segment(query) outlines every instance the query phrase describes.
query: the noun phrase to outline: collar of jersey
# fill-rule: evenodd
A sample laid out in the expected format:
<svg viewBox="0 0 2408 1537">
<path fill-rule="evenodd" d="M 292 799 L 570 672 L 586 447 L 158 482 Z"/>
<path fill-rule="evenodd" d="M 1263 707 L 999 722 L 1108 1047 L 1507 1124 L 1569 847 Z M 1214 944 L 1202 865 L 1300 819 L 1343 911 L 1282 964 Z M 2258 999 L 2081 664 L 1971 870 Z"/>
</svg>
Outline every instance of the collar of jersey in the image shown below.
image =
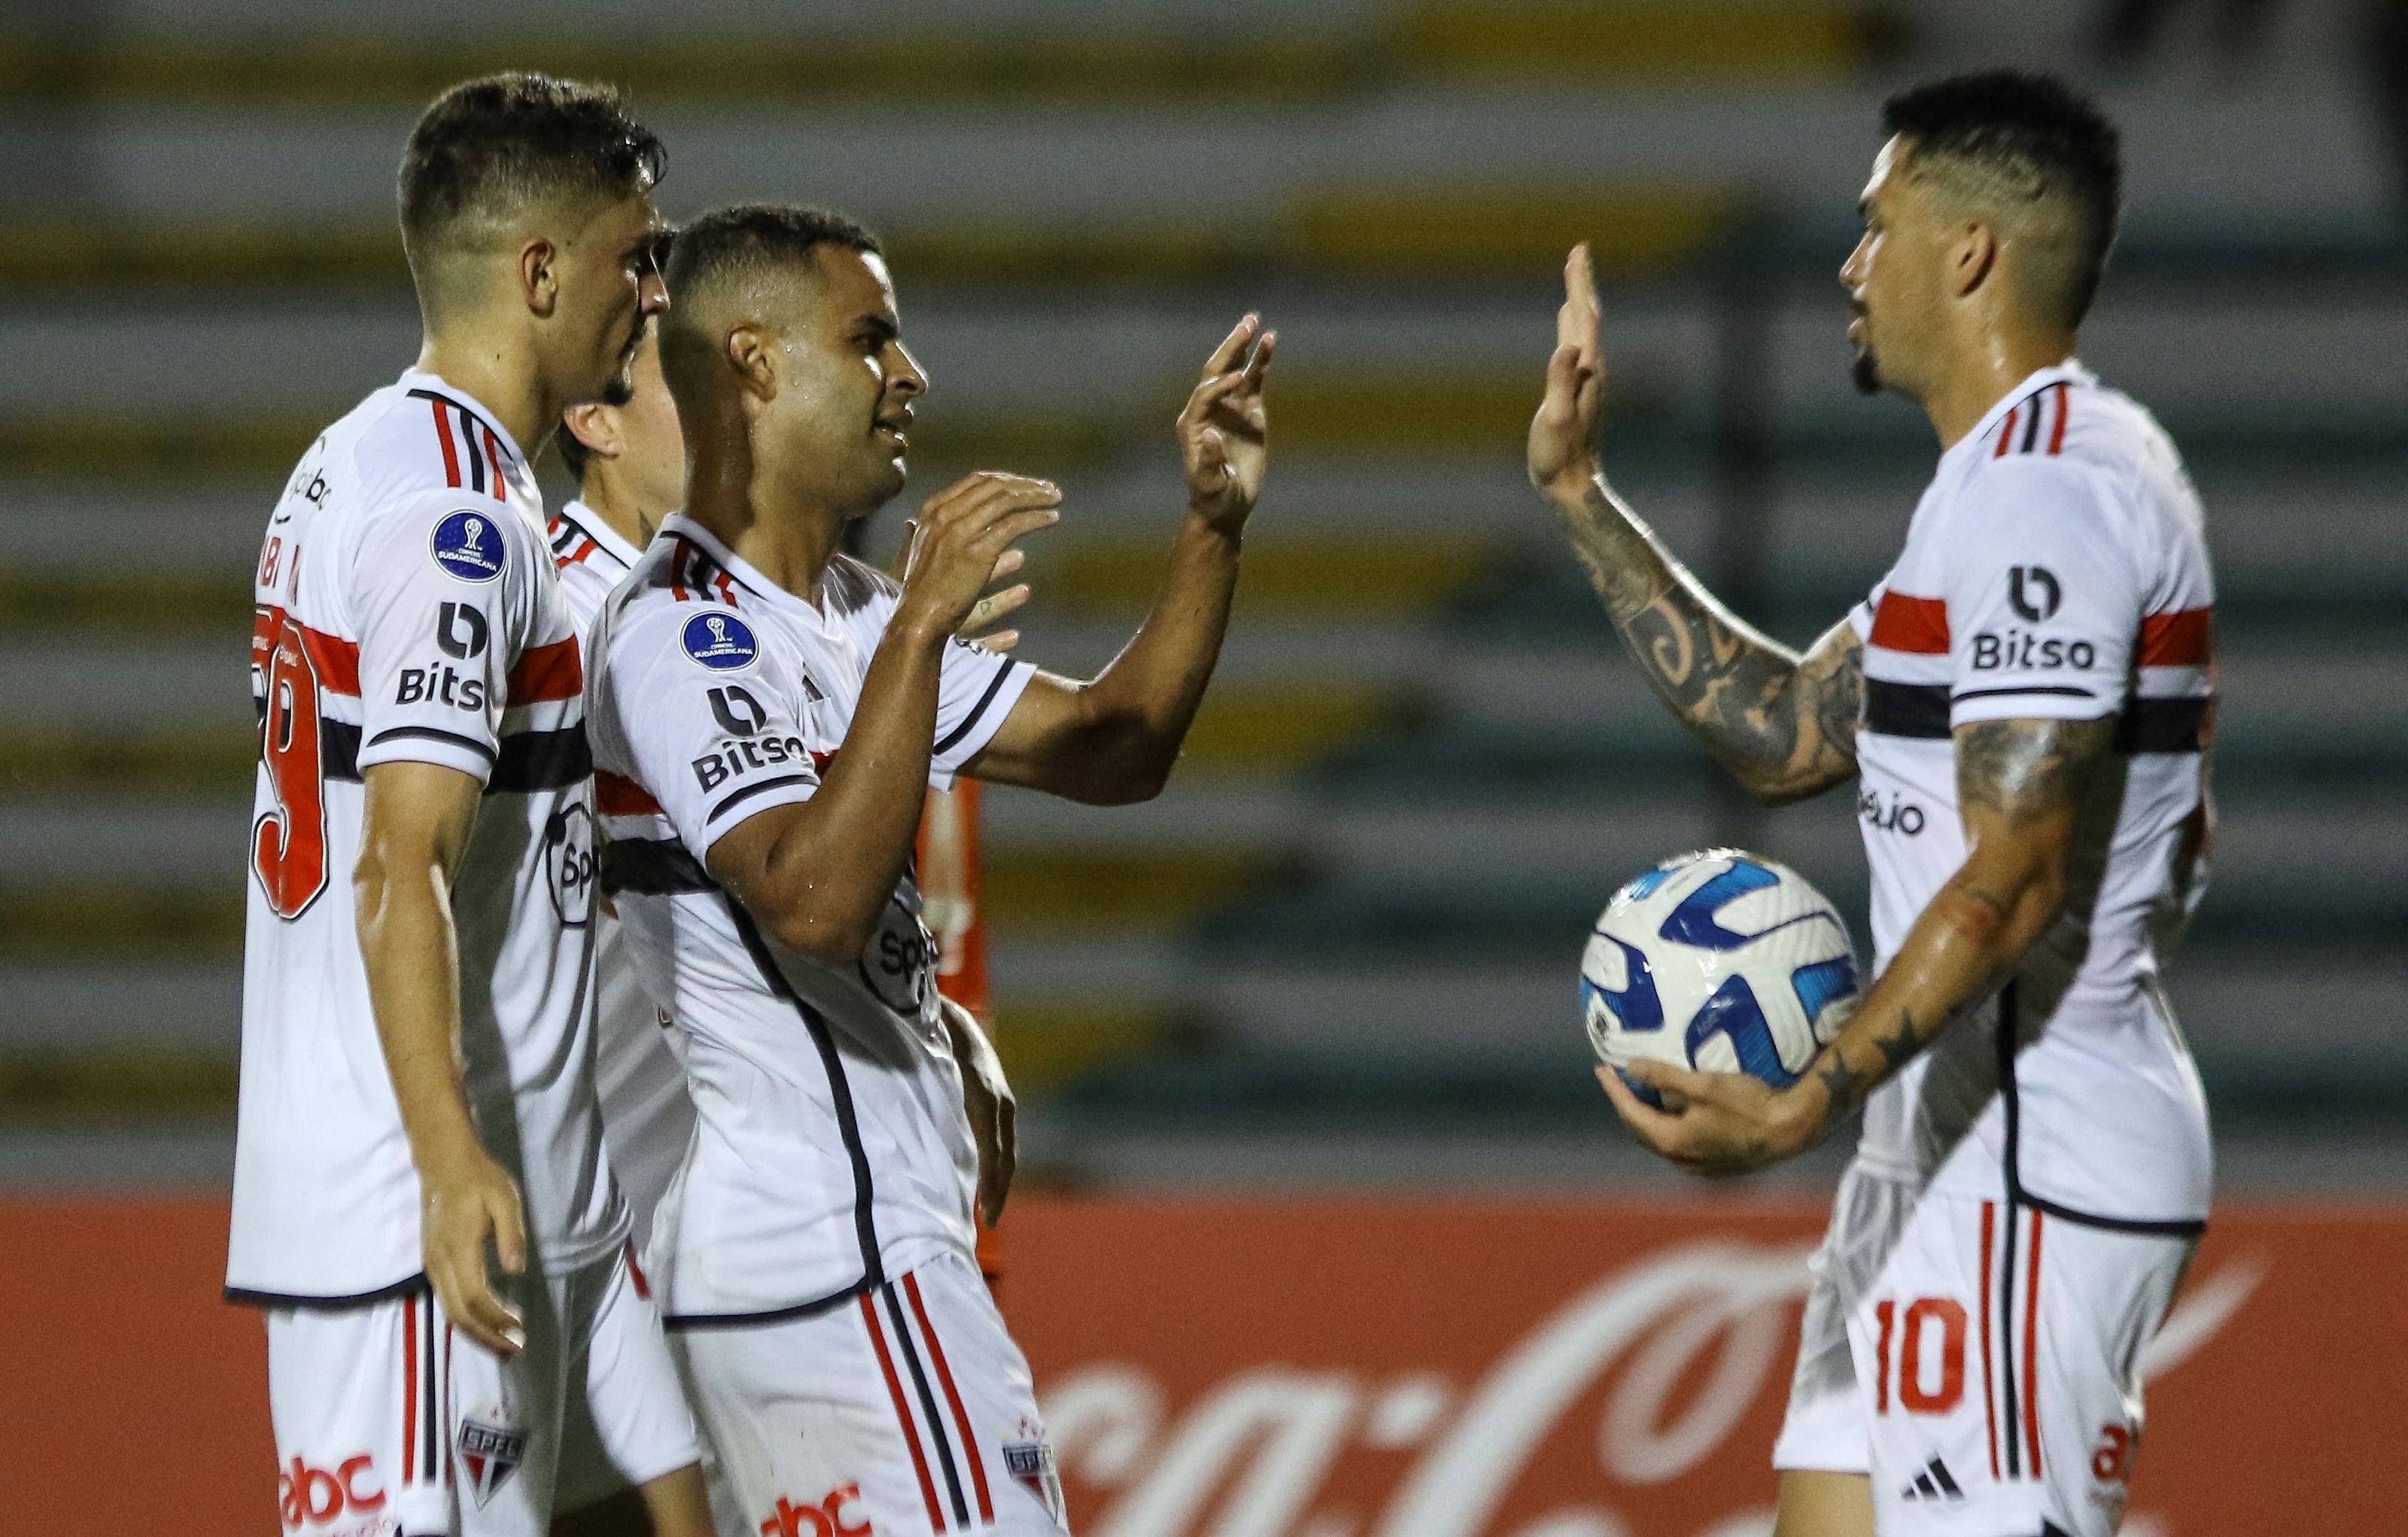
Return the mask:
<svg viewBox="0 0 2408 1537">
<path fill-rule="evenodd" d="M 640 552 L 597 512 L 580 499 L 572 499 L 562 507 L 561 513 L 623 566 L 632 567 L 640 557 Z"/>
<path fill-rule="evenodd" d="M 440 395 L 475 417 L 494 434 L 517 466 L 526 466 L 525 455 L 497 415 L 470 394 L 454 386 L 433 373 L 410 367 L 400 377 L 400 386 L 406 389 L 423 389 Z"/>
<path fill-rule="evenodd" d="M 2061 381 L 2084 384 L 2096 383 L 2096 376 L 2076 359 L 2070 358 L 2064 362 L 2036 369 L 1998 399 L 1972 429 L 1947 451 L 1951 457 L 1986 439 L 1990 432 L 2011 409 L 2041 388 Z"/>
<path fill-rule="evenodd" d="M 718 562 L 747 593 L 774 608 L 783 609 L 820 628 L 825 625 L 824 617 L 817 607 L 769 580 L 700 524 L 680 512 L 669 515 L 660 525 L 659 534 L 673 534 L 693 541 Z"/>
</svg>

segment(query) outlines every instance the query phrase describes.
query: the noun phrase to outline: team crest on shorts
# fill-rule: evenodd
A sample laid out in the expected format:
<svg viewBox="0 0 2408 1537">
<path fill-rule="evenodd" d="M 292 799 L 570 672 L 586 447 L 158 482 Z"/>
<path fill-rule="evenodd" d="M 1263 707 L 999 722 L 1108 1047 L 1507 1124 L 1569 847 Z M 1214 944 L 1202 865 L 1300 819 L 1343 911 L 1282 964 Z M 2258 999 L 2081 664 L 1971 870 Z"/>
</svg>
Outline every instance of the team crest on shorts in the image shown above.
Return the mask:
<svg viewBox="0 0 2408 1537">
<path fill-rule="evenodd" d="M 467 1484 L 479 1508 L 482 1508 L 495 1492 L 512 1477 L 523 1461 L 527 1441 L 523 1432 L 478 1416 L 464 1417 L 458 1434 L 459 1450 Z"/>
<path fill-rule="evenodd" d="M 1024 1417 L 1019 1427 L 1020 1439 L 1003 1444 L 1001 1453 L 1007 1472 L 1037 1497 L 1058 1525 L 1065 1522 L 1065 1503 L 1054 1451 L 1038 1426 Z"/>
<path fill-rule="evenodd" d="M 681 645 L 691 659 L 706 668 L 720 672 L 731 672 L 752 667 L 759 654 L 757 639 L 749 624 L 732 613 L 714 612 L 696 615 L 687 621 L 681 632 Z"/>
<path fill-rule="evenodd" d="M 431 553 L 436 563 L 447 573 L 464 582 L 478 582 L 492 581 L 502 573 L 507 555 L 502 536 L 492 515 L 464 510 L 449 514 L 437 524 L 431 537 Z"/>
</svg>

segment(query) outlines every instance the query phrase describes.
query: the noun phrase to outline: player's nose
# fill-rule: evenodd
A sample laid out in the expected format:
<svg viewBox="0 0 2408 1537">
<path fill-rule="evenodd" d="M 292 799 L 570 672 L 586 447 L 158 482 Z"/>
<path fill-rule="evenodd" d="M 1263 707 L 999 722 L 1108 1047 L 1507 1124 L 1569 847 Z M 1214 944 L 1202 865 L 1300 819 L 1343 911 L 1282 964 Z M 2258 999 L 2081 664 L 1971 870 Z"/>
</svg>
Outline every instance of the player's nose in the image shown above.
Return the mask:
<svg viewBox="0 0 2408 1537">
<path fill-rule="evenodd" d="M 666 310 L 669 303 L 665 281 L 657 265 L 647 269 L 639 282 L 639 316 L 648 317 Z"/>
<path fill-rule="evenodd" d="M 888 385 L 890 389 L 913 396 L 923 394 L 928 386 L 928 378 L 910 351 L 897 342 L 895 346 L 896 366 L 890 372 Z"/>
</svg>

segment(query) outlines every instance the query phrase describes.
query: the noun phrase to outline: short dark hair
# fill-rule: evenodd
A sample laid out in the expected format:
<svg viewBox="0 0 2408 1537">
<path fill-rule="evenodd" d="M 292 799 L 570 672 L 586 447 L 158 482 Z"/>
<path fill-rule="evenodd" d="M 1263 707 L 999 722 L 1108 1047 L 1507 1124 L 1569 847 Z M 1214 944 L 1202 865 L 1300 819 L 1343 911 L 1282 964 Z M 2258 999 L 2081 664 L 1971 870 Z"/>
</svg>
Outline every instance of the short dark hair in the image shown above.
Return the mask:
<svg viewBox="0 0 2408 1537">
<path fill-rule="evenodd" d="M 660 138 L 634 119 L 617 89 L 511 71 L 461 82 L 436 98 L 413 128 L 399 171 L 399 208 L 406 248 L 415 264 L 422 250 L 441 244 L 470 220 L 505 218 L 531 202 L 565 196 L 617 197 L 645 191 L 659 181 L 666 163 Z"/>
<path fill-rule="evenodd" d="M 1890 97 L 1884 108 L 1885 132 L 1909 141 L 1911 170 L 1928 161 L 1950 162 L 1984 174 L 2007 197 L 2029 206 L 2058 199 L 2074 220 L 2064 266 L 2048 299 L 2058 312 L 2054 318 L 2070 328 L 2090 309 L 2116 234 L 2122 201 L 2122 157 L 2119 133 L 2096 105 L 2052 76 L 2002 69 L 1961 75 L 1912 88 Z"/>
<path fill-rule="evenodd" d="M 771 263 L 800 263 L 824 244 L 872 254 L 883 254 L 879 237 L 853 219 L 830 210 L 796 206 L 745 204 L 710 210 L 682 226 L 664 273 L 674 315 L 679 299 L 733 269 Z"/>
</svg>

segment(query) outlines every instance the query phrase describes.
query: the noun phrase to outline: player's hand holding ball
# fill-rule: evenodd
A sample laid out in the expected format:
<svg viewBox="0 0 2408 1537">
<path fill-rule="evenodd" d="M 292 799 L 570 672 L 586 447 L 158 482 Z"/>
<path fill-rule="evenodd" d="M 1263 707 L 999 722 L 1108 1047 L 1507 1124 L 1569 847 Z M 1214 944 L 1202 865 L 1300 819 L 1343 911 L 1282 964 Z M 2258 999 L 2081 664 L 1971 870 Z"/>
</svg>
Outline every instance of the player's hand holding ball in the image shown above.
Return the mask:
<svg viewBox="0 0 2408 1537">
<path fill-rule="evenodd" d="M 896 619 L 942 638 L 988 625 L 1024 605 L 1030 594 L 1025 582 L 988 596 L 986 587 L 1022 568 L 1025 552 L 1013 547 L 1020 538 L 1058 522 L 1061 493 L 1051 481 L 1000 472 L 982 471 L 968 475 L 929 499 L 910 529 Z"/>
<path fill-rule="evenodd" d="M 1240 533 L 1258 497 L 1267 458 L 1267 417 L 1263 394 L 1264 376 L 1275 347 L 1276 333 L 1263 330 L 1258 314 L 1244 317 L 1207 360 L 1199 381 L 1177 420 L 1177 430 L 1189 492 L 1189 507 L 1221 533 Z"/>
<path fill-rule="evenodd" d="M 1604 375 L 1599 331 L 1600 309 L 1587 247 L 1584 244 L 1573 248 L 1565 268 L 1566 299 L 1558 310 L 1556 345 L 1548 364 L 1545 394 L 1531 424 L 1527 448 L 1528 472 L 1534 486 L 1560 507 L 1580 506 L 1599 468 L 1598 447 L 1599 401 Z"/>
<path fill-rule="evenodd" d="M 520 1193 L 509 1174 L 471 1138 L 449 1155 L 421 1160 L 423 1249 L 427 1277 L 446 1317 L 463 1332 L 494 1354 L 508 1357 L 525 1347 L 523 1315 L 495 1287 L 486 1260 L 489 1239 L 502 1271 L 515 1276 L 525 1270 L 526 1242 Z"/>
</svg>

